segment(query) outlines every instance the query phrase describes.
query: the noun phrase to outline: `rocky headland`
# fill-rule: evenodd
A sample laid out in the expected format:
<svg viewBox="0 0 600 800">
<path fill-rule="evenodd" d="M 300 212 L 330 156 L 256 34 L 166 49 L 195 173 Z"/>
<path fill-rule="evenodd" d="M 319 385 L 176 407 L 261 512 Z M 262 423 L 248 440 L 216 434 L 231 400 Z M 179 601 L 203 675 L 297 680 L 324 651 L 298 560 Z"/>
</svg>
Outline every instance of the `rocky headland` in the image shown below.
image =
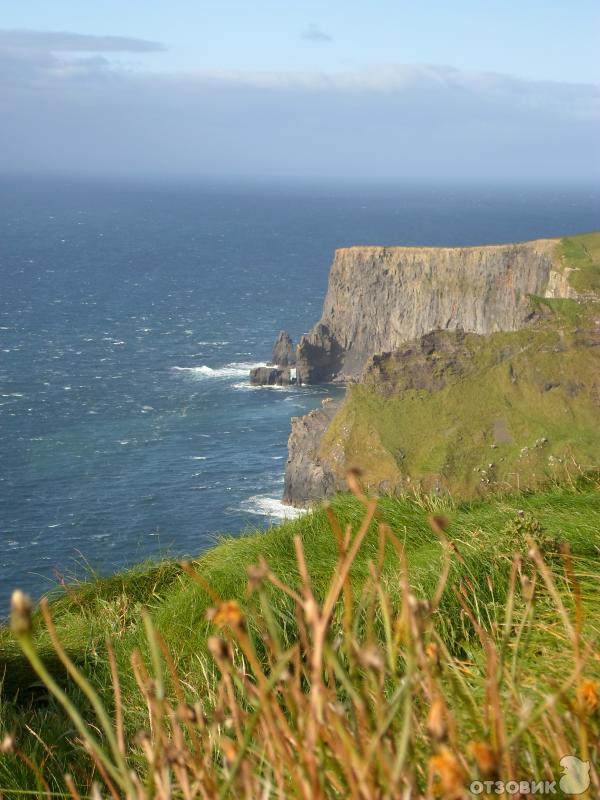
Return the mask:
<svg viewBox="0 0 600 800">
<path fill-rule="evenodd" d="M 353 247 L 336 250 L 321 318 L 295 348 L 285 331 L 279 335 L 273 354 L 274 366 L 250 378 L 257 383 L 347 383 L 347 399 L 292 420 L 284 500 L 295 505 L 307 505 L 342 488 L 349 465 L 363 469 L 365 483 L 379 491 L 402 492 L 418 488 L 470 496 L 486 491 L 538 485 L 571 466 L 581 470 L 600 466 L 600 233 L 563 239 L 543 239 L 524 243 L 464 248 L 398 247 Z"/>
</svg>

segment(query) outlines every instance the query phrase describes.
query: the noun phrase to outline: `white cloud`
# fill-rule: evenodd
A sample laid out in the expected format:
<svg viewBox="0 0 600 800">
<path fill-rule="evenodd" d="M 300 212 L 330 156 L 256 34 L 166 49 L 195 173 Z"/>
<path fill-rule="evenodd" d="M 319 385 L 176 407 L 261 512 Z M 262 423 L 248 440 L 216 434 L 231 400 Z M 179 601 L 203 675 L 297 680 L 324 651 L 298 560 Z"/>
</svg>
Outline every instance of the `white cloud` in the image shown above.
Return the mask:
<svg viewBox="0 0 600 800">
<path fill-rule="evenodd" d="M 69 32 L 51 32 L 19 29 L 17 30 L 0 30 L 0 49 L 4 49 L 55 52 L 157 52 L 165 48 L 159 43 L 138 38 L 115 36 L 101 36 L 81 34 Z"/>
<path fill-rule="evenodd" d="M 385 65 L 361 71 L 307 72 L 209 70 L 180 74 L 127 70 L 110 63 L 109 55 L 142 40 L 121 40 L 116 37 L 83 37 L 84 41 L 52 39 L 60 34 L 38 34 L 35 47 L 15 47 L 16 36 L 0 38 L 0 106 L 4 111 L 0 135 L 0 170 L 19 168 L 44 171 L 202 175 L 312 175 L 324 177 L 420 178 L 535 177 L 575 178 L 600 177 L 600 87 L 595 85 L 532 81 L 495 73 L 469 72 L 439 65 Z M 71 51 L 55 49 L 71 43 Z"/>
</svg>

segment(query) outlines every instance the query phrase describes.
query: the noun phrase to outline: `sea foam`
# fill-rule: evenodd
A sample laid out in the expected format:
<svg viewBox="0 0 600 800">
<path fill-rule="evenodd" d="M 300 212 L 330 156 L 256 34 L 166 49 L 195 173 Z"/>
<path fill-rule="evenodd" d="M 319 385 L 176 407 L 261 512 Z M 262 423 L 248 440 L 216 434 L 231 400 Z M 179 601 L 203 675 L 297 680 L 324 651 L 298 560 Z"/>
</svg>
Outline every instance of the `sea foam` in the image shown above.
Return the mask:
<svg viewBox="0 0 600 800">
<path fill-rule="evenodd" d="M 251 514 L 280 519 L 295 519 L 306 513 L 308 509 L 301 509 L 286 505 L 276 498 L 273 498 L 267 495 L 255 495 L 242 502 L 241 507 L 243 511 Z"/>
<path fill-rule="evenodd" d="M 233 378 L 237 378 L 247 375 L 251 369 L 258 367 L 266 366 L 265 362 L 255 363 L 233 362 L 220 367 L 214 368 L 205 365 L 194 367 L 182 367 L 176 366 L 172 367 L 172 371 L 188 373 L 192 377 L 197 380 L 216 378 L 216 379 Z"/>
</svg>

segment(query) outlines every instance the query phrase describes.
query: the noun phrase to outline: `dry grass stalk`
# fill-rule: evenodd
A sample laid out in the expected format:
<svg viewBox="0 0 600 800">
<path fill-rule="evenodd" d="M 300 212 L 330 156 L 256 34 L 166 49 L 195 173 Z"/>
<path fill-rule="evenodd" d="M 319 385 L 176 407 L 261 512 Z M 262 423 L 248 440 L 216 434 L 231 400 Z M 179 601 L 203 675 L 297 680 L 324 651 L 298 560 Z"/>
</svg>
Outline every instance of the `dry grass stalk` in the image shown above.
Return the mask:
<svg viewBox="0 0 600 800">
<path fill-rule="evenodd" d="M 58 657 L 93 709 L 96 721 L 93 727 L 49 674 L 33 648 L 29 622 L 31 607 L 21 594 L 14 596 L 14 632 L 39 676 L 68 712 L 90 757 L 90 775 L 96 783 L 83 788 L 73 776 L 65 777 L 65 790 L 73 797 L 110 795 L 134 800 L 182 798 L 277 798 L 377 800 L 387 798 L 466 798 L 471 780 L 556 779 L 560 757 L 570 752 L 591 763 L 591 793 L 600 791 L 597 771 L 600 684 L 585 673 L 592 657 L 599 658 L 595 642 L 585 641 L 581 596 L 570 555 L 563 552 L 564 573 L 573 604 L 567 603 L 536 543 L 529 541 L 529 557 L 513 559 L 504 622 L 490 625 L 467 574 L 457 586 L 452 584 L 453 565 L 464 563 L 457 547 L 446 538 L 447 520 L 437 515 L 429 519 L 443 549 L 438 586 L 430 598 L 420 596 L 412 585 L 402 545 L 387 526 L 377 523 L 377 502 L 365 496 L 355 472 L 349 478 L 350 487 L 365 509 L 359 529 L 342 531 L 333 513 L 328 515 L 339 556 L 327 592 L 317 597 L 306 563 L 302 540 L 295 538 L 299 583 L 289 587 L 263 561 L 249 571 L 249 595 L 258 599 L 258 609 L 251 616 L 236 602 L 221 599 L 189 565 L 184 570 L 212 597 L 214 634 L 207 644 L 218 673 L 203 704 L 188 704 L 189 688 L 181 678 L 165 642 L 147 613 L 144 617 L 149 659 L 136 650 L 131 665 L 147 715 L 147 730 L 129 738 L 115 654 L 109 642 L 107 650 L 114 691 L 114 709 L 109 715 L 94 689 L 68 657 L 56 634 L 48 605 L 41 610 Z M 524 689 L 528 662 L 524 643 L 536 626 L 536 585 L 543 586 L 568 639 L 571 662 L 565 680 L 540 696 Z M 440 631 L 441 600 L 454 591 L 465 622 L 479 638 L 479 656 L 469 659 L 451 650 Z M 350 578 L 355 557 L 373 527 L 378 526 L 378 550 L 360 594 L 354 590 Z M 297 621 L 294 637 L 283 631 L 273 593 L 283 595 Z M 399 586 L 391 592 L 383 567 L 386 547 L 397 553 Z M 38 780 L 48 796 L 50 791 L 41 774 Z M 8 738 L 0 747 L 15 750 Z"/>
</svg>

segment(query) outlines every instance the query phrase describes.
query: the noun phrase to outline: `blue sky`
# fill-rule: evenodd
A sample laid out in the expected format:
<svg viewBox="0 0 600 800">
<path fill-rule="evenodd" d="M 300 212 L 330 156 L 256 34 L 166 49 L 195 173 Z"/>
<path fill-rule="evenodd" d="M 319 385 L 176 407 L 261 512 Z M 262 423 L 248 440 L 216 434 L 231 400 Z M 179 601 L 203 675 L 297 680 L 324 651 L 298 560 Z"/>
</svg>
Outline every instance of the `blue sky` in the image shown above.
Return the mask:
<svg viewBox="0 0 600 800">
<path fill-rule="evenodd" d="M 600 3 L 596 0 L 396 0 L 321 0 L 214 0 L 104 0 L 95 3 L 78 0 L 22 0 L 3 4 L 0 20 L 0 97 L 4 117 L 0 132 L 0 169 L 50 172 L 263 177 L 304 176 L 373 178 L 492 177 L 598 177 L 600 128 Z"/>
</svg>

